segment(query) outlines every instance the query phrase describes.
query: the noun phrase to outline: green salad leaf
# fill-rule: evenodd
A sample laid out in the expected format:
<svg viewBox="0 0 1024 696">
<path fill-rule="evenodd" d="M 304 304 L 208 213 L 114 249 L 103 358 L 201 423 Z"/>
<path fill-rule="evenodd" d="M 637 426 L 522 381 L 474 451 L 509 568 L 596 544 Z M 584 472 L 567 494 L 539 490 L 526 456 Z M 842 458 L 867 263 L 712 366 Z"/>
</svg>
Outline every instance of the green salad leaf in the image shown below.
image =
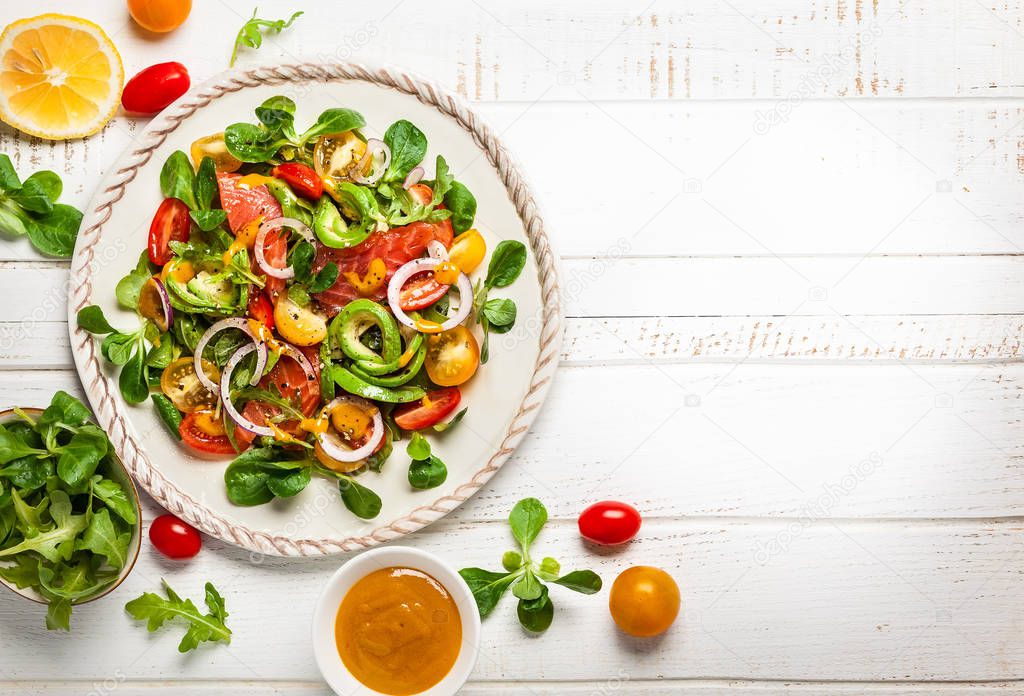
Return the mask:
<svg viewBox="0 0 1024 696">
<path fill-rule="evenodd" d="M 164 579 L 163 586 L 166 598 L 154 593 L 146 593 L 126 604 L 124 609 L 136 620 L 145 621 L 149 632 L 157 631 L 168 622 L 176 619 L 187 623 L 188 627 L 178 647 L 179 652 L 185 653 L 195 649 L 203 642 L 217 642 L 230 643 L 232 633 L 225 623 L 228 616 L 223 598 L 214 586 L 208 581 L 205 585 L 205 601 L 208 611 L 203 614 L 190 599 L 182 599 Z"/>
<path fill-rule="evenodd" d="M 233 66 L 237 58 L 238 51 L 243 45 L 256 49 L 260 48 L 262 44 L 264 31 L 271 33 L 279 33 L 291 26 L 294 21 L 304 13 L 300 11 L 295 12 L 286 20 L 266 20 L 257 17 L 258 9 L 254 9 L 252 17 L 243 24 L 236 36 L 230 60 L 228 66 Z"/>
<path fill-rule="evenodd" d="M 517 616 L 520 623 L 527 630 L 536 633 L 546 631 L 553 619 L 554 608 L 545 582 L 551 582 L 583 594 L 593 594 L 601 589 L 602 584 L 599 576 L 591 570 L 574 571 L 560 577 L 561 565 L 554 558 L 546 557 L 538 564 L 531 559 L 530 550 L 548 519 L 547 510 L 537 498 L 526 498 L 516 503 L 509 516 L 509 523 L 512 534 L 520 547 L 518 551 L 506 551 L 502 558 L 503 571 L 489 571 L 475 567 L 464 568 L 458 572 L 470 589 L 477 603 L 482 618 L 493 612 L 504 593 L 511 587 L 513 595 L 518 599 Z"/>
<path fill-rule="evenodd" d="M 10 236 L 27 236 L 31 244 L 39 251 L 47 255 L 66 258 L 72 254 L 83 214 L 74 207 L 57 202 L 62 192 L 62 181 L 56 173 L 46 170 L 36 172 L 21 182 L 8 155 L 0 153 L 0 233 Z"/>
</svg>

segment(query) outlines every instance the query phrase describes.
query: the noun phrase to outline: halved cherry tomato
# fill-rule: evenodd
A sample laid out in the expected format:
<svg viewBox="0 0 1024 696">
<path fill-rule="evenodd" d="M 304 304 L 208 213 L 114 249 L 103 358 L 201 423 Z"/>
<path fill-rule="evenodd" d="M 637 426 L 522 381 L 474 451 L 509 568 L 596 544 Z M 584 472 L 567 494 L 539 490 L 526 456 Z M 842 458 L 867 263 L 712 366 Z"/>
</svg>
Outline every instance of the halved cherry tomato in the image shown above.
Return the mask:
<svg viewBox="0 0 1024 696">
<path fill-rule="evenodd" d="M 349 168 L 363 157 L 366 147 L 365 142 L 352 131 L 347 131 L 342 133 L 321 136 L 317 141 L 313 157 L 316 173 L 322 178 L 343 178 L 347 176 Z"/>
<path fill-rule="evenodd" d="M 218 132 L 195 140 L 190 147 L 190 155 L 194 166 L 197 170 L 204 157 L 209 157 L 213 160 L 216 171 L 221 172 L 234 172 L 241 167 L 242 162 L 233 156 L 227 149 L 224 139 L 224 132 Z"/>
<path fill-rule="evenodd" d="M 298 346 L 311 346 L 321 343 L 327 335 L 327 324 L 325 318 L 311 307 L 303 307 L 290 300 L 286 295 L 281 295 L 278 299 L 274 309 L 274 322 L 278 332 L 283 340 Z"/>
<path fill-rule="evenodd" d="M 428 375 L 433 382 L 441 386 L 450 387 L 465 383 L 474 375 L 479 365 L 480 352 L 478 343 L 472 332 L 463 326 L 457 326 L 449 330 L 432 335 L 427 340 L 427 350 L 424 363 Z"/>
<path fill-rule="evenodd" d="M 159 266 L 166 264 L 173 256 L 169 245 L 170 241 L 188 242 L 191 224 L 188 206 L 183 202 L 175 198 L 166 198 L 160 205 L 151 223 L 148 240 L 148 255 L 151 262 Z"/>
<path fill-rule="evenodd" d="M 418 430 L 429 427 L 441 421 L 455 410 L 461 400 L 461 392 L 456 386 L 432 391 L 428 393 L 420 400 L 400 405 L 393 412 L 394 422 L 404 430 Z"/>
<path fill-rule="evenodd" d="M 202 544 L 201 537 L 196 529 L 182 520 L 171 514 L 164 514 L 157 517 L 150 526 L 149 535 L 151 541 L 156 549 L 165 556 L 176 559 L 191 558 L 198 554 Z"/>
<path fill-rule="evenodd" d="M 630 636 L 647 637 L 657 635 L 667 630 L 677 617 L 680 607 L 680 592 L 674 579 L 666 572 L 658 568 L 647 566 L 636 566 L 623 571 L 614 582 L 609 595 L 609 609 L 617 626 Z"/>
<path fill-rule="evenodd" d="M 264 292 L 260 291 L 252 296 L 248 304 L 247 310 L 250 317 L 266 326 L 268 330 L 273 330 L 275 325 L 274 318 L 274 307 Z"/>
<path fill-rule="evenodd" d="M 433 192 L 431 188 L 424 184 L 415 184 L 408 189 L 408 192 L 413 199 L 422 205 L 427 205 L 433 200 Z"/>
<path fill-rule="evenodd" d="M 169 32 L 181 25 L 189 15 L 193 0 L 128 0 L 128 8 L 132 17 L 140 26 L 151 31 L 160 33 Z"/>
<path fill-rule="evenodd" d="M 179 433 L 184 443 L 198 451 L 213 454 L 234 454 L 235 450 L 227 436 L 222 421 L 213 410 L 198 410 L 187 414 L 179 426 Z"/>
<path fill-rule="evenodd" d="M 200 382 L 195 370 L 193 357 L 184 357 L 171 362 L 163 371 L 160 382 L 161 390 L 172 402 L 178 410 L 186 413 L 215 407 L 218 396 L 211 392 Z M 220 377 L 218 368 L 215 364 L 203 359 L 203 366 L 207 376 L 214 382 L 219 381 Z"/>
<path fill-rule="evenodd" d="M 409 279 L 400 291 L 399 302 L 401 309 L 407 312 L 423 309 L 437 302 L 449 289 L 449 285 L 440 283 L 435 279 L 432 272 L 424 272 L 416 275 Z"/>
<path fill-rule="evenodd" d="M 580 515 L 578 519 L 579 531 L 584 538 L 594 543 L 604 545 L 615 545 L 624 543 L 635 537 L 641 527 L 641 517 L 638 511 L 629 504 L 617 501 L 600 501 L 586 508 Z"/>
<path fill-rule="evenodd" d="M 125 111 L 143 114 L 154 114 L 162 110 L 187 91 L 190 85 L 190 76 L 185 66 L 177 62 L 168 62 L 153 65 L 140 71 L 126 83 L 122 93 L 121 101 Z"/>
<path fill-rule="evenodd" d="M 478 230 L 474 228 L 459 235 L 455 239 L 449 252 L 449 260 L 453 263 L 465 274 L 470 274 L 480 265 L 486 253 L 486 244 Z"/>
<path fill-rule="evenodd" d="M 274 167 L 271 172 L 272 176 L 282 180 L 289 185 L 297 195 L 314 201 L 319 200 L 323 192 L 323 182 L 319 175 L 310 167 L 301 163 L 289 162 Z"/>
</svg>

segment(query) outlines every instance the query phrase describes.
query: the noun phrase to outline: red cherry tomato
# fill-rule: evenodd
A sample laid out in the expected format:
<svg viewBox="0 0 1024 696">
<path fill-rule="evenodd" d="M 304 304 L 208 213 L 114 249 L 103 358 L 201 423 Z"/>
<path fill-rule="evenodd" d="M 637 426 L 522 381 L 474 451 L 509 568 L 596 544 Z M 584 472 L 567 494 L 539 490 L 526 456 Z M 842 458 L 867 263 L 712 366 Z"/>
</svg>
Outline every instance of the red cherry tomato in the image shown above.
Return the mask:
<svg viewBox="0 0 1024 696">
<path fill-rule="evenodd" d="M 173 515 L 165 513 L 154 520 L 149 531 L 149 537 L 156 549 L 169 558 L 190 558 L 195 556 L 200 550 L 202 543 L 200 534 L 195 528 Z"/>
<path fill-rule="evenodd" d="M 148 241 L 148 253 L 150 261 L 156 265 L 163 266 L 171 259 L 172 253 L 169 245 L 170 241 L 188 242 L 191 224 L 188 206 L 176 198 L 167 198 L 161 203 L 151 223 Z"/>
<path fill-rule="evenodd" d="M 393 410 L 394 421 L 401 428 L 405 430 L 418 430 L 432 426 L 446 417 L 457 407 L 461 400 L 461 391 L 456 387 L 450 387 L 430 392 L 420 400 L 400 405 Z"/>
<path fill-rule="evenodd" d="M 617 501 L 600 501 L 586 508 L 579 516 L 578 523 L 580 534 L 587 540 L 597 544 L 606 545 L 615 545 L 624 543 L 635 537 L 641 526 L 641 517 L 638 511 L 629 504 Z"/>
<path fill-rule="evenodd" d="M 423 309 L 433 304 L 448 292 L 450 285 L 440 283 L 435 280 L 431 272 L 418 274 L 409 280 L 400 290 L 399 303 L 401 309 L 408 312 Z"/>
<path fill-rule="evenodd" d="M 322 180 L 315 170 L 308 166 L 300 163 L 285 163 L 272 168 L 271 175 L 286 182 L 297 195 L 312 200 L 319 200 L 323 192 L 323 184 Z"/>
<path fill-rule="evenodd" d="M 273 330 L 275 325 L 274 316 L 274 309 L 273 305 L 264 292 L 260 291 L 252 296 L 248 304 L 247 310 L 250 317 L 266 326 L 268 330 Z"/>
<path fill-rule="evenodd" d="M 235 454 L 236 452 L 225 432 L 223 422 L 213 411 L 201 409 L 188 413 L 179 426 L 179 433 L 184 443 L 197 451 L 210 454 Z"/>
<path fill-rule="evenodd" d="M 126 83 L 121 96 L 122 107 L 127 111 L 142 114 L 154 114 L 164 109 L 189 89 L 190 83 L 189 73 L 183 64 L 175 62 L 155 64 L 139 72 Z"/>
</svg>

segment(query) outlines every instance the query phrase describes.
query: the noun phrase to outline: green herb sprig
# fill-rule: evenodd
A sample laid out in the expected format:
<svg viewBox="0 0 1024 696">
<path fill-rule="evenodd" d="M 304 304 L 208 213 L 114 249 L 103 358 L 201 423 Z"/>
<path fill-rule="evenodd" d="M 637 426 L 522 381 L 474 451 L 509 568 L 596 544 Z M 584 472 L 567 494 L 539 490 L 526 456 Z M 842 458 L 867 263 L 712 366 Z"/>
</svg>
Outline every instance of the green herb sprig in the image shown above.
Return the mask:
<svg viewBox="0 0 1024 696">
<path fill-rule="evenodd" d="M 263 39 L 263 32 L 279 33 L 291 26 L 294 21 L 303 14 L 302 10 L 292 14 L 288 20 L 267 20 L 256 17 L 259 9 L 255 8 L 252 17 L 244 23 L 236 36 L 229 66 L 233 66 L 237 58 L 239 48 L 245 45 L 257 50 L 261 47 Z"/>
<path fill-rule="evenodd" d="M 188 628 L 178 647 L 179 652 L 184 653 L 195 649 L 203 642 L 217 642 L 230 643 L 232 633 L 225 623 L 228 616 L 224 600 L 212 583 L 205 583 L 205 602 L 209 613 L 202 613 L 190 599 L 183 599 L 173 591 L 167 582 L 163 580 L 163 587 L 167 597 L 162 597 L 154 593 L 146 593 L 126 604 L 125 609 L 134 619 L 146 621 L 148 631 L 153 632 L 159 629 L 168 621 L 176 618 L 181 619 L 188 623 Z"/>
<path fill-rule="evenodd" d="M 486 363 L 489 357 L 489 333 L 504 334 L 514 327 L 518 309 L 513 301 L 506 298 L 488 298 L 489 291 L 494 288 L 503 288 L 509 286 L 516 280 L 524 268 L 527 256 L 525 245 L 520 242 L 512 240 L 504 240 L 496 246 L 489 263 L 487 275 L 482 281 L 478 281 L 474 289 L 474 309 L 477 319 L 483 330 L 484 338 L 481 348 L 480 363 Z"/>
<path fill-rule="evenodd" d="M 27 236 L 31 244 L 43 254 L 64 258 L 71 257 L 83 215 L 80 211 L 69 205 L 57 203 L 63 188 L 61 179 L 56 173 L 46 170 L 36 172 L 22 182 L 19 178 L 8 155 L 0 153 L 0 232 L 12 236 Z"/>
<path fill-rule="evenodd" d="M 437 487 L 444 483 L 447 477 L 447 468 L 443 461 L 432 453 L 430 444 L 420 433 L 414 432 L 406 449 L 411 461 L 408 472 L 408 481 L 413 488 L 425 490 Z"/>
<path fill-rule="evenodd" d="M 550 582 L 583 594 L 593 594 L 601 590 L 602 584 L 600 577 L 591 570 L 580 570 L 561 575 L 561 566 L 557 560 L 546 556 L 538 563 L 531 558 L 530 549 L 548 519 L 546 508 L 535 498 L 527 498 L 518 502 L 510 512 L 509 523 L 514 537 L 519 545 L 519 549 L 506 552 L 502 557 L 503 572 L 489 571 L 473 567 L 461 569 L 459 573 L 472 591 L 482 617 L 486 617 L 494 610 L 504 593 L 511 587 L 513 595 L 518 598 L 517 616 L 523 627 L 532 632 L 541 633 L 552 624 L 554 608 L 545 582 Z"/>
</svg>

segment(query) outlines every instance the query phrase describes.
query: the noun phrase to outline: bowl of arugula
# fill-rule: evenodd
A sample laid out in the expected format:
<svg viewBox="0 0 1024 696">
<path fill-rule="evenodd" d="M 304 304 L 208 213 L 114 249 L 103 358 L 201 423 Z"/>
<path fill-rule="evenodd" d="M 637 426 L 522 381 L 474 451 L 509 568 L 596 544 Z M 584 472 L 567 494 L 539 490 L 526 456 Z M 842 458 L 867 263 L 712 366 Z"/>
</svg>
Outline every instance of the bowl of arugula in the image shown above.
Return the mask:
<svg viewBox="0 0 1024 696">
<path fill-rule="evenodd" d="M 71 607 L 98 599 L 115 589 L 131 571 L 138 556 L 142 534 L 137 490 L 102 429 L 91 422 L 91 413 L 79 400 L 60 390 L 46 409 L 17 408 L 0 413 L 0 582 L 24 598 L 47 605 L 46 626 L 50 629 L 70 630 Z"/>
</svg>

